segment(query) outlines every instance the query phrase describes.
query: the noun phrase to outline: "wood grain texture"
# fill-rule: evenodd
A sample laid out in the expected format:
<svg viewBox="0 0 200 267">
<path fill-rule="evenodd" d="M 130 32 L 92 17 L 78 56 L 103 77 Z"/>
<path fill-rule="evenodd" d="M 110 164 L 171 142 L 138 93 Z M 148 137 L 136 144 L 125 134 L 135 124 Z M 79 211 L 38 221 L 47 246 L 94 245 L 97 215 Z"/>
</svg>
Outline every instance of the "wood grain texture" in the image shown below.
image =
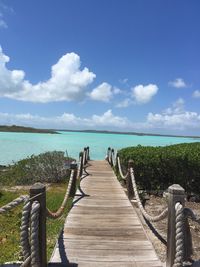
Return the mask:
<svg viewBox="0 0 200 267">
<path fill-rule="evenodd" d="M 64 228 L 58 240 L 50 261 L 50 265 L 55 266 L 61 265 L 66 266 L 95 267 L 99 266 L 104 267 L 141 267 L 145 266 L 154 267 L 161 267 L 162 265 L 157 256 L 150 241 L 148 239 L 140 221 L 135 211 L 111 168 L 106 161 L 90 161 L 87 168 L 88 176 L 83 175 L 81 182 L 80 190 L 77 190 L 73 206 L 65 222 Z"/>
</svg>

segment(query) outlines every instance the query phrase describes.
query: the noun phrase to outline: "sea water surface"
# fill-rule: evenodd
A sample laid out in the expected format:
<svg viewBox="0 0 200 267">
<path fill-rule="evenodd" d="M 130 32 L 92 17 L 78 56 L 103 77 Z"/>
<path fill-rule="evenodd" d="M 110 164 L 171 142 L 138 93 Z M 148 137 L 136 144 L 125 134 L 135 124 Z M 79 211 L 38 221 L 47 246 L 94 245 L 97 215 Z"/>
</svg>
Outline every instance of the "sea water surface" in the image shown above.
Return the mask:
<svg viewBox="0 0 200 267">
<path fill-rule="evenodd" d="M 69 156 L 77 159 L 80 151 L 86 146 L 90 146 L 90 153 L 91 159 L 104 159 L 106 154 L 107 148 L 110 147 L 118 149 L 130 146 L 136 146 L 139 144 L 143 145 L 160 146 L 168 145 L 187 142 L 196 142 L 200 140 L 196 138 L 171 137 L 155 136 L 143 136 L 120 134 L 93 133 L 77 132 L 58 132 L 61 134 L 25 133 L 0 132 L 0 165 L 4 165 L 11 164 L 21 159 L 25 158 L 34 154 L 36 155 L 43 152 L 57 150 L 65 152 L 67 150 Z"/>
</svg>

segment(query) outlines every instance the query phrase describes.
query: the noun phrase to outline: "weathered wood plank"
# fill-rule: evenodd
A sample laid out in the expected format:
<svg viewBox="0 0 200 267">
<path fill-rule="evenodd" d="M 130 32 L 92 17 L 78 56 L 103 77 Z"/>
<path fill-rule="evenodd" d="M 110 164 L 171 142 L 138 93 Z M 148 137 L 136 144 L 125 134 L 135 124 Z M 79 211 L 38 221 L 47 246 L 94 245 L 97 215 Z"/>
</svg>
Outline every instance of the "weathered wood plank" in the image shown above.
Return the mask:
<svg viewBox="0 0 200 267">
<path fill-rule="evenodd" d="M 114 174 L 111 168 L 106 161 L 90 161 L 88 165 L 87 171 L 89 175 L 83 178 L 81 182 L 81 191 L 77 190 L 74 200 L 74 204 L 66 220 L 62 234 L 59 238 L 50 262 L 54 265 L 61 263 L 66 266 L 95 267 L 99 266 L 110 267 L 141 267 L 145 266 L 154 267 L 158 267 L 162 266 L 155 252 L 151 243 L 148 239 L 139 219 L 135 211 Z M 82 190 L 85 195 L 82 195 Z"/>
</svg>

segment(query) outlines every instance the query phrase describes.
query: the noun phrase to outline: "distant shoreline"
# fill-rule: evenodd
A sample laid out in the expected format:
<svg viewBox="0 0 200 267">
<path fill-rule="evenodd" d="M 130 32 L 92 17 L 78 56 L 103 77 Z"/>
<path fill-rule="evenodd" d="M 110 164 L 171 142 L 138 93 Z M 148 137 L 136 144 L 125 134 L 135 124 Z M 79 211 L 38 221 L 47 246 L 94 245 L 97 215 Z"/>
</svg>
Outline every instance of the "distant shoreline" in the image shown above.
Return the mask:
<svg viewBox="0 0 200 267">
<path fill-rule="evenodd" d="M 122 132 L 114 131 L 98 130 L 71 130 L 67 129 L 67 130 L 62 129 L 60 130 L 54 130 L 56 131 L 71 132 L 75 132 L 92 133 L 97 133 L 114 134 L 123 134 L 128 135 L 145 136 L 153 136 L 174 137 L 187 138 L 200 139 L 200 136 L 187 136 L 175 135 L 161 134 L 145 133 L 129 132 Z"/>
<path fill-rule="evenodd" d="M 180 135 L 161 134 L 151 133 L 130 132 L 126 132 L 101 130 L 82 130 L 62 129 L 40 129 L 31 127 L 27 127 L 14 125 L 10 126 L 4 125 L 0 125 L 0 132 L 12 132 L 31 133 L 44 133 L 55 134 L 59 134 L 59 132 L 76 132 L 85 133 L 110 134 L 122 134 L 126 135 L 145 136 L 171 137 L 186 138 L 200 139 L 200 136 Z"/>
<path fill-rule="evenodd" d="M 44 133 L 55 134 L 59 134 L 59 133 L 53 130 L 45 129 L 40 129 L 29 127 L 20 126 L 12 125 L 13 126 L 0 125 L 0 132 L 8 132 L 25 133 Z"/>
</svg>

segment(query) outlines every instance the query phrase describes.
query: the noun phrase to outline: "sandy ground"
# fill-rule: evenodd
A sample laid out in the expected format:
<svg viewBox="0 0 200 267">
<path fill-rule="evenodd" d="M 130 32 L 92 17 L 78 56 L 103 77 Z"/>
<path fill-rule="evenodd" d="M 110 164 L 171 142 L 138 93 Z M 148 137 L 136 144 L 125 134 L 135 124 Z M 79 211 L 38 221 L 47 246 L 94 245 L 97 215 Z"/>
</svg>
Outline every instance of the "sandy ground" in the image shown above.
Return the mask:
<svg viewBox="0 0 200 267">
<path fill-rule="evenodd" d="M 166 245 L 163 243 L 167 238 L 167 219 L 166 219 L 159 222 L 153 223 L 153 226 L 156 230 L 162 237 L 163 241 L 162 243 L 150 229 L 147 225 L 148 224 L 144 223 L 144 226 L 148 234 L 161 261 L 164 262 L 166 261 Z M 167 206 L 166 199 L 161 197 L 151 196 L 150 195 L 150 199 L 146 201 L 145 206 L 146 211 L 151 215 L 157 215 Z M 189 221 L 192 236 L 193 250 L 193 256 L 192 258 L 196 261 L 200 260 L 200 224 L 194 223 L 196 222 Z M 186 207 L 190 208 L 196 213 L 200 216 L 200 203 L 190 202 L 186 202 Z"/>
</svg>

